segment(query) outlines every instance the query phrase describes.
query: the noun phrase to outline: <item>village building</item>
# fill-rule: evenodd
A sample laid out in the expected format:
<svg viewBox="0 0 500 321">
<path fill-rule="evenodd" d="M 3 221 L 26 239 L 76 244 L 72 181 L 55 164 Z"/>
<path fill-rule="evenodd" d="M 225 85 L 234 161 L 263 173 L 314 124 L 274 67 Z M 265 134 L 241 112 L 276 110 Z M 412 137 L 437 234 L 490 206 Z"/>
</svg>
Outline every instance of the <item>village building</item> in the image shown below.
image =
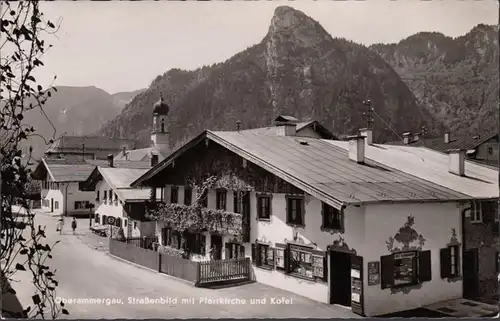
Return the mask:
<svg viewBox="0 0 500 321">
<path fill-rule="evenodd" d="M 498 295 L 499 251 L 497 246 L 499 242 L 499 227 L 498 204 L 499 191 L 498 186 L 498 169 L 493 167 L 485 166 L 466 159 L 466 149 L 456 149 L 446 150 L 446 154 L 427 147 L 414 147 L 410 145 L 402 145 L 398 146 L 373 144 L 371 139 L 366 139 L 365 153 L 368 158 L 384 165 L 391 167 L 469 196 L 475 200 L 464 209 L 461 215 L 462 240 L 463 274 L 463 294 L 465 298 L 474 299 L 494 304 L 498 301 Z M 330 143 L 347 151 L 349 147 L 348 142 L 336 141 L 331 140 Z M 372 138 L 371 131 L 365 130 L 362 135 Z"/>
<path fill-rule="evenodd" d="M 93 203 L 95 198 L 94 192 L 85 191 L 80 189 L 79 183 L 87 179 L 90 174 L 97 165 L 106 166 L 108 161 L 98 160 L 53 159 L 47 158 L 43 158 L 39 163 L 31 175 L 34 180 L 41 181 L 41 209 L 49 213 L 56 215 L 81 215 L 85 216 L 90 215 L 91 211 L 88 205 Z M 118 162 L 117 166 L 121 166 L 126 163 L 130 166 L 133 166 L 133 162 L 122 162 Z M 138 166 L 146 168 L 144 164 Z"/>
<path fill-rule="evenodd" d="M 448 150 L 457 149 L 464 150 L 467 159 L 476 162 L 487 165 L 498 167 L 499 155 L 499 138 L 497 130 L 488 130 L 482 132 L 477 135 L 469 136 L 455 136 L 450 132 L 445 133 L 443 137 L 428 138 L 420 133 L 407 132 L 403 134 L 403 140 L 395 142 L 387 143 L 394 145 L 406 145 L 416 147 L 425 147 L 444 153 Z"/>
<path fill-rule="evenodd" d="M 463 297 L 462 245 L 463 239 L 462 214 L 474 197 L 369 159 L 365 154 L 365 138 L 361 136 L 350 137 L 348 149 L 332 145 L 330 140 L 297 136 L 297 123 L 284 119 L 275 125 L 275 134 L 269 135 L 248 131 L 224 132 L 205 131 L 166 158 L 130 185 L 135 188 L 147 186 L 155 190 L 161 187 L 163 198 L 156 209 L 150 210 L 158 216 L 156 231 L 162 246 L 178 248 L 186 247 L 203 258 L 210 251 L 212 259 L 250 257 L 254 266 L 253 273 L 257 281 L 299 294 L 321 302 L 350 306 L 355 313 L 366 316 L 380 315 L 407 310 Z M 232 230 L 228 226 L 220 232 L 214 232 L 214 226 L 223 225 L 230 221 L 241 223 L 241 228 Z M 218 219 L 208 220 L 192 205 L 194 198 L 205 209 L 202 213 Z"/>
<path fill-rule="evenodd" d="M 150 161 L 153 154 L 156 155 L 160 161 L 166 157 L 171 150 L 170 141 L 170 137 L 168 129 L 167 117 L 170 109 L 160 93 L 160 99 L 153 107 L 153 123 L 151 137 L 151 146 L 139 149 L 132 149 L 123 147 L 121 151 L 114 156 L 115 160 L 138 161 Z"/>
<path fill-rule="evenodd" d="M 135 238 L 146 237 L 155 235 L 155 224 L 145 218 L 145 202 L 151 199 L 150 189 L 130 188 L 130 184 L 139 177 L 148 171 L 149 168 L 157 163 L 157 157 L 153 156 L 151 164 L 147 162 L 127 162 L 135 166 L 125 167 L 126 166 L 118 167 L 114 164 L 120 161 L 115 161 L 111 155 L 106 166 L 96 166 L 84 182 L 80 182 L 80 188 L 88 193 L 92 193 L 94 206 L 95 214 L 92 224 L 93 229 L 97 231 L 101 227 L 106 236 L 114 238 L 124 237 L 125 238 Z"/>
<path fill-rule="evenodd" d="M 69 161 L 74 160 L 76 161 L 89 159 L 106 160 L 109 154 L 116 154 L 124 148 L 133 149 L 140 146 L 138 141 L 127 139 L 102 137 L 98 136 L 63 136 L 56 140 L 47 150 L 44 157 L 51 159 L 65 159 Z"/>
</svg>

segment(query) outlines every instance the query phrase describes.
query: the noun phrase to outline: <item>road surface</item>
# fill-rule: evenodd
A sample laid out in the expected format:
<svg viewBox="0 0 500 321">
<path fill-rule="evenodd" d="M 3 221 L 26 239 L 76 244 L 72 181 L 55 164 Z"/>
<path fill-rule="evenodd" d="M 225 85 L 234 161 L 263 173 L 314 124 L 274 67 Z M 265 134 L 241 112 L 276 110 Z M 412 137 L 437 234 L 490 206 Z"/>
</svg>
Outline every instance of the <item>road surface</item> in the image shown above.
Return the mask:
<svg viewBox="0 0 500 321">
<path fill-rule="evenodd" d="M 70 231 L 70 220 L 66 221 L 64 234 L 60 235 L 56 231 L 56 218 L 46 214 L 38 213 L 35 217 L 36 223 L 47 227 L 47 237 L 50 245 L 57 240 L 61 242 L 55 246 L 52 259 L 48 261 L 49 267 L 57 269 L 56 278 L 59 282 L 57 293 L 58 297 L 66 299 L 80 299 L 79 303 L 65 303 L 70 314 L 67 318 L 190 318 L 249 318 L 254 317 L 287 318 L 291 317 L 340 318 L 357 317 L 347 308 L 319 303 L 281 290 L 257 283 L 235 287 L 215 290 L 196 288 L 192 285 L 165 275 L 148 270 L 114 258 L 105 252 L 93 249 L 85 244 Z M 20 272 L 16 277 L 21 282 L 13 283 L 22 304 L 31 303 L 30 299 L 33 294 L 33 288 L 26 272 Z M 78 233 L 83 233 L 88 227 L 88 220 L 79 220 Z M 271 299 L 283 299 L 292 300 L 289 304 L 272 304 Z M 250 299 L 261 299 L 267 297 L 267 304 L 250 304 Z M 84 302 L 89 299 L 100 299 L 104 301 L 100 303 Z"/>
</svg>

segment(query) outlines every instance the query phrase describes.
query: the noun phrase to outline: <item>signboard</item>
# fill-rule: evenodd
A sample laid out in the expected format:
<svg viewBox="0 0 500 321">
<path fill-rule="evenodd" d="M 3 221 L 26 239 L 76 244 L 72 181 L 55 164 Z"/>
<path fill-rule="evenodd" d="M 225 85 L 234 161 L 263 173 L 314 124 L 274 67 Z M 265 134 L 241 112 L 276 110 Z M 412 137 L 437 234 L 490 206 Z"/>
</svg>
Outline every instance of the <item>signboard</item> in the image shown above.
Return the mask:
<svg viewBox="0 0 500 321">
<path fill-rule="evenodd" d="M 313 261 L 312 265 L 313 269 L 313 276 L 321 278 L 325 277 L 324 276 L 324 261 L 323 263 L 324 258 L 321 256 L 313 255 Z"/>
<path fill-rule="evenodd" d="M 107 218 L 107 223 L 111 225 L 115 223 L 115 218 L 111 216 L 110 216 L 108 217 Z"/>
<path fill-rule="evenodd" d="M 380 284 L 380 262 L 376 261 L 372 262 L 368 262 L 368 284 L 369 286 L 378 285 Z"/>
</svg>

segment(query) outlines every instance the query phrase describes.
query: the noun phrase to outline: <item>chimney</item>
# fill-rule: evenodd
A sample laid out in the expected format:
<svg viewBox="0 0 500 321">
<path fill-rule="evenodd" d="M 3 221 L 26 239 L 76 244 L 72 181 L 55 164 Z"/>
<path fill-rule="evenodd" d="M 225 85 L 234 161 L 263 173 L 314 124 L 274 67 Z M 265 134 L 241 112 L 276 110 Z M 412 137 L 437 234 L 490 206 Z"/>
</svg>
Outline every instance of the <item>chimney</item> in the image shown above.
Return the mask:
<svg viewBox="0 0 500 321">
<path fill-rule="evenodd" d="M 107 159 L 108 159 L 108 163 L 109 167 L 114 167 L 114 158 L 112 154 L 108 154 Z"/>
<path fill-rule="evenodd" d="M 362 164 L 364 163 L 365 153 L 365 139 L 364 137 L 359 135 L 354 135 L 356 136 L 350 136 L 348 137 L 349 145 L 349 159 L 358 163 L 358 164 Z"/>
<path fill-rule="evenodd" d="M 449 167 L 448 171 L 451 173 L 461 176 L 465 176 L 465 150 L 461 149 L 455 149 L 451 150 L 448 150 L 449 163 Z"/>
<path fill-rule="evenodd" d="M 237 132 L 240 132 L 241 122 L 242 121 L 237 120 L 236 123 Z"/>
<path fill-rule="evenodd" d="M 449 142 L 450 144 L 451 138 L 451 137 L 449 132 L 446 132 L 444 135 L 444 143 L 448 144 Z"/>
<path fill-rule="evenodd" d="M 295 136 L 296 134 L 296 124 L 289 122 L 277 122 L 275 123 L 277 130 L 277 135 L 280 136 Z"/>
<path fill-rule="evenodd" d="M 368 128 L 364 128 L 359 130 L 361 136 L 365 138 L 365 143 L 368 145 L 372 145 L 373 143 L 373 130 Z"/>
<path fill-rule="evenodd" d="M 151 156 L 151 167 L 155 167 L 158 163 L 158 156 L 159 155 L 153 154 Z"/>
<path fill-rule="evenodd" d="M 410 132 L 405 132 L 407 133 L 403 133 L 403 140 L 405 145 L 407 145 L 411 143 L 411 139 L 412 133 Z"/>
</svg>

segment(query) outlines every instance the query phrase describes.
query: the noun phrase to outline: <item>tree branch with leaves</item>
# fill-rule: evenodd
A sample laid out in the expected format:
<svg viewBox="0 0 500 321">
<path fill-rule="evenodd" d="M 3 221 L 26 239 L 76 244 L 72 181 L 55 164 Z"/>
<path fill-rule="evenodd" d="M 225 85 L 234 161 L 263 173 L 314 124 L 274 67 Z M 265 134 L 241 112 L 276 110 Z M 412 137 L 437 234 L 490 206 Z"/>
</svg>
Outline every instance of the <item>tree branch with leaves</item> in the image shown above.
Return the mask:
<svg viewBox="0 0 500 321">
<path fill-rule="evenodd" d="M 49 246 L 46 242 L 45 227 L 35 225 L 33 213 L 29 206 L 33 191 L 30 185 L 30 172 L 27 166 L 30 162 L 32 149 L 24 155 L 21 146 L 30 136 L 42 137 L 47 145 L 55 140 L 56 130 L 42 108 L 55 90 L 54 86 L 44 89 L 35 78 L 35 71 L 43 66 L 42 58 L 49 47 L 43 38 L 47 35 L 54 35 L 58 28 L 51 22 L 45 19 L 37 1 L 23 1 L 15 2 L 1 1 L 0 6 L 0 196 L 0 239 L 1 279 L 2 295 L 15 294 L 16 273 L 29 273 L 35 290 L 32 300 L 33 304 L 25 307 L 23 312 L 12 311 L 11 307 L 2 305 L 2 316 L 7 317 L 57 318 L 61 314 L 68 314 L 61 303 L 56 302 L 56 288 L 59 284 L 55 279 L 55 271 L 50 269 L 47 262 L 52 256 L 53 245 Z M 38 135 L 33 127 L 23 122 L 26 112 L 38 109 L 47 119 L 54 129 L 54 135 L 48 139 Z M 13 210 L 16 204 L 22 211 Z"/>
</svg>

